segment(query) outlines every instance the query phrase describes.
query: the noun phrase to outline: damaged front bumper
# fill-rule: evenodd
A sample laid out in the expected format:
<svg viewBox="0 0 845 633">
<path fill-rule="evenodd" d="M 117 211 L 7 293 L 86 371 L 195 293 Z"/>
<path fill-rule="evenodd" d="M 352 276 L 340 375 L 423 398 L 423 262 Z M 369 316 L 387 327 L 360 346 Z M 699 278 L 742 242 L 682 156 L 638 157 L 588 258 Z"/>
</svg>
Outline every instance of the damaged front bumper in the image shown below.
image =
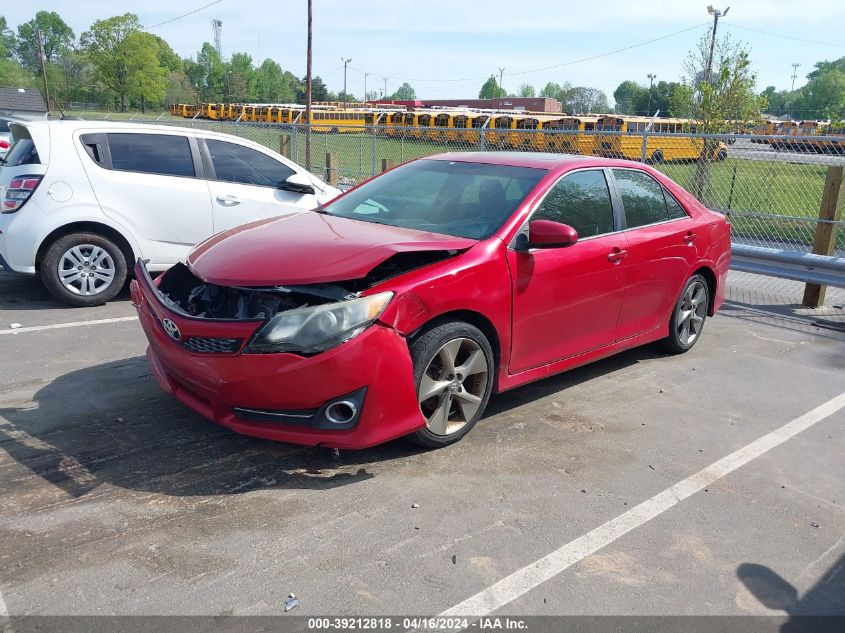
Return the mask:
<svg viewBox="0 0 845 633">
<path fill-rule="evenodd" d="M 150 344 L 146 353 L 153 373 L 161 387 L 195 411 L 239 433 L 291 443 L 353 449 L 369 447 L 418 430 L 426 424 L 417 402 L 410 354 L 405 339 L 394 329 L 378 321 L 352 340 L 324 352 L 308 356 L 291 353 L 247 354 L 242 351 L 264 320 L 220 320 L 190 316 L 161 294 L 140 261 L 131 288 L 132 300 Z"/>
</svg>

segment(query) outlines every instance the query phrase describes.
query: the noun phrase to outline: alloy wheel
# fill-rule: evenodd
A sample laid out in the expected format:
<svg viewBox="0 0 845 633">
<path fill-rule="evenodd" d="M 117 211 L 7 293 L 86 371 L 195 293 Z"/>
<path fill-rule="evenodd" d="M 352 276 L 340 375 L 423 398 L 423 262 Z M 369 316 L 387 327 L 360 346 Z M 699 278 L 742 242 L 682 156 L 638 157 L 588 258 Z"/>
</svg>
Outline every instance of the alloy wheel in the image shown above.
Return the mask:
<svg viewBox="0 0 845 633">
<path fill-rule="evenodd" d="M 688 347 L 694 343 L 702 331 L 707 309 L 707 289 L 701 281 L 694 281 L 686 290 L 678 306 L 677 330 L 679 339 L 682 344 Z"/>
<path fill-rule="evenodd" d="M 435 435 L 446 436 L 459 432 L 476 414 L 483 401 L 487 387 L 488 365 L 484 351 L 477 342 L 469 338 L 456 338 L 444 344 L 434 355 L 423 374 L 418 391 L 418 400 L 429 431 Z"/>
<path fill-rule="evenodd" d="M 60 257 L 58 265 L 58 276 L 63 286 L 73 294 L 89 296 L 96 295 L 107 289 L 113 283 L 116 273 L 115 264 L 110 254 L 102 247 L 91 244 L 79 244 L 69 249 Z"/>
</svg>

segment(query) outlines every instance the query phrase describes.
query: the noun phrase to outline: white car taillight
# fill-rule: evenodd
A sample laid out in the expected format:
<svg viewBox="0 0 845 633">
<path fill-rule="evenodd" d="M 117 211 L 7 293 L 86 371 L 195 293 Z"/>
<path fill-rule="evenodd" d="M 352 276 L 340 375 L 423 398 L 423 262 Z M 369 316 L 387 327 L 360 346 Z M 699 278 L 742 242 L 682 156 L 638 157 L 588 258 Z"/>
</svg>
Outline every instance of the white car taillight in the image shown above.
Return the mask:
<svg viewBox="0 0 845 633">
<path fill-rule="evenodd" d="M 7 140 L 3 139 L 0 139 L 0 150 L 8 150 L 10 146 L 10 144 Z"/>
<path fill-rule="evenodd" d="M 13 213 L 20 209 L 23 205 L 31 196 L 44 177 L 40 175 L 26 175 L 13 178 L 7 187 L 4 199 L 2 205 L 2 213 Z"/>
</svg>

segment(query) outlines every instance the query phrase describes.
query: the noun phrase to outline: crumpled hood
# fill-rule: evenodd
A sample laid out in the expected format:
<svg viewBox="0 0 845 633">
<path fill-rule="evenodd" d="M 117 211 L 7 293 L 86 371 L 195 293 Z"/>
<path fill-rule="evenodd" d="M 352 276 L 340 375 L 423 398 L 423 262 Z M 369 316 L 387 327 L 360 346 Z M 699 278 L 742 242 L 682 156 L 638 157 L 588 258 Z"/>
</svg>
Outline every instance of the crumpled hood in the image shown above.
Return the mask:
<svg viewBox="0 0 845 633">
<path fill-rule="evenodd" d="M 199 244 L 188 256 L 188 266 L 196 276 L 209 283 L 225 286 L 266 286 L 322 283 L 363 278 L 375 267 L 396 253 L 438 250 L 464 250 L 475 244 L 476 240 L 341 218 L 315 212 L 306 213 L 250 223 L 219 234 Z"/>
</svg>

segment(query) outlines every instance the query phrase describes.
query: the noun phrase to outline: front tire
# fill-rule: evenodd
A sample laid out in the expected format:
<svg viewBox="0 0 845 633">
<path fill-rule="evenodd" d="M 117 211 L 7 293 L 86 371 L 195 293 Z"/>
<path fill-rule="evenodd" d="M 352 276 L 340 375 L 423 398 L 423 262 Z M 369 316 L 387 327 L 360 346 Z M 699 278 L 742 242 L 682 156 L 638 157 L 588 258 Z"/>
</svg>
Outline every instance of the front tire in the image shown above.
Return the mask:
<svg viewBox="0 0 845 633">
<path fill-rule="evenodd" d="M 414 368 L 414 375 L 421 412 L 426 419 L 426 427 L 411 435 L 412 441 L 426 448 L 439 448 L 455 443 L 468 433 L 481 417 L 488 402 L 492 391 L 495 362 L 490 344 L 486 336 L 475 326 L 461 321 L 448 321 L 434 327 L 421 335 L 413 343 L 410 350 Z"/>
<path fill-rule="evenodd" d="M 675 354 L 679 354 L 689 351 L 699 339 L 703 330 L 709 306 L 709 285 L 706 279 L 701 275 L 696 274 L 691 277 L 685 285 L 671 317 L 669 335 L 661 341 L 661 345 L 665 351 Z"/>
<path fill-rule="evenodd" d="M 112 299 L 123 287 L 127 274 L 127 262 L 121 249 L 109 239 L 94 233 L 73 233 L 59 238 L 49 246 L 41 262 L 40 271 L 43 283 L 47 289 L 57 300 L 74 307 L 87 307 L 101 305 Z"/>
</svg>

